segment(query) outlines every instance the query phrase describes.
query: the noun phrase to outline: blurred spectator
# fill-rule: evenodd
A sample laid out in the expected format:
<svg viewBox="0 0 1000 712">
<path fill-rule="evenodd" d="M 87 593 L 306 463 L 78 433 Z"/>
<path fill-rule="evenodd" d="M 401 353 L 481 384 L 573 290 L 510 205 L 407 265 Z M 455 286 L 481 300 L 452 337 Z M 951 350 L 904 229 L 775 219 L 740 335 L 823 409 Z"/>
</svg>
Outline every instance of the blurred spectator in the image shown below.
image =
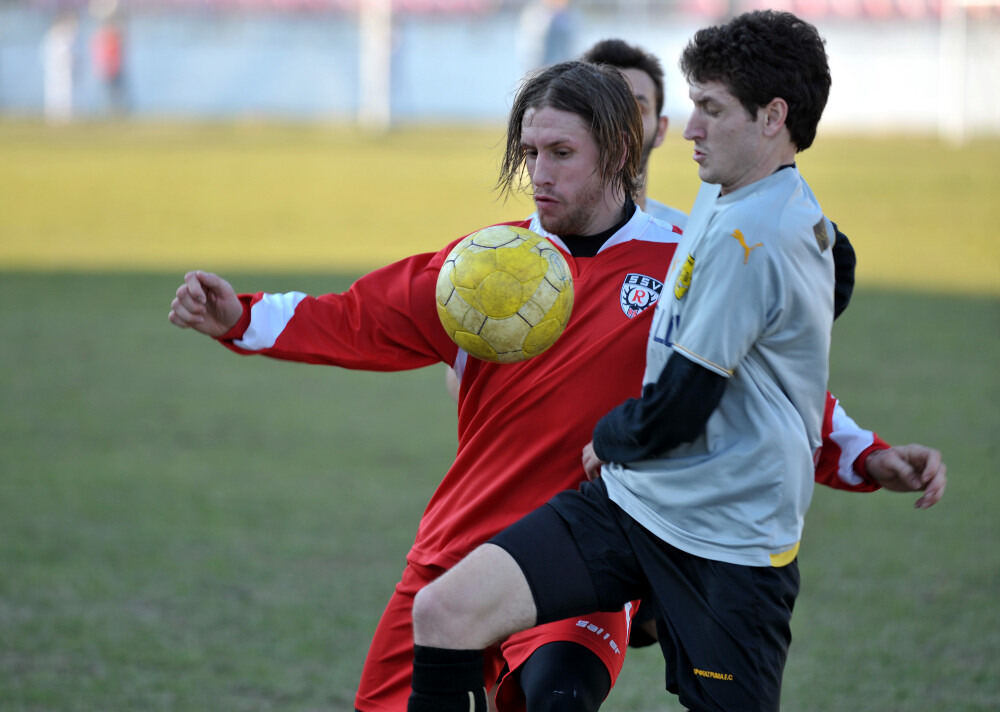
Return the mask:
<svg viewBox="0 0 1000 712">
<path fill-rule="evenodd" d="M 66 12 L 59 15 L 44 36 L 41 46 L 43 69 L 44 114 L 47 121 L 51 123 L 66 123 L 73 119 L 73 99 L 77 44 L 78 22 L 75 13 Z"/>
<path fill-rule="evenodd" d="M 114 114 L 119 115 L 126 112 L 126 102 L 123 73 L 124 49 L 124 40 L 122 28 L 119 22 L 113 15 L 102 20 L 92 38 L 91 53 L 94 70 L 104 89 L 109 107 Z"/>
<path fill-rule="evenodd" d="M 578 20 L 572 6 L 572 0 L 535 0 L 526 5 L 521 15 L 518 35 L 521 46 L 521 56 L 525 71 L 529 71 L 573 58 L 577 55 L 574 47 Z"/>
</svg>

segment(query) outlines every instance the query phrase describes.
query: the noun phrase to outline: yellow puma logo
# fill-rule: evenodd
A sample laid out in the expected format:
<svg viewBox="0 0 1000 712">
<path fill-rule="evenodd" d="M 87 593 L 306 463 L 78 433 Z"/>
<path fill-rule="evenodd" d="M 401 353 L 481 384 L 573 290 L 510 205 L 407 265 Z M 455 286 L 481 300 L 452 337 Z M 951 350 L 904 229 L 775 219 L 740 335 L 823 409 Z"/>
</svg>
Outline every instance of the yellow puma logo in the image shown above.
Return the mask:
<svg viewBox="0 0 1000 712">
<path fill-rule="evenodd" d="M 762 242 L 759 242 L 754 245 L 748 247 L 741 231 L 735 228 L 732 235 L 744 249 L 744 263 L 746 265 L 751 251 L 756 248 L 762 246 Z"/>
</svg>

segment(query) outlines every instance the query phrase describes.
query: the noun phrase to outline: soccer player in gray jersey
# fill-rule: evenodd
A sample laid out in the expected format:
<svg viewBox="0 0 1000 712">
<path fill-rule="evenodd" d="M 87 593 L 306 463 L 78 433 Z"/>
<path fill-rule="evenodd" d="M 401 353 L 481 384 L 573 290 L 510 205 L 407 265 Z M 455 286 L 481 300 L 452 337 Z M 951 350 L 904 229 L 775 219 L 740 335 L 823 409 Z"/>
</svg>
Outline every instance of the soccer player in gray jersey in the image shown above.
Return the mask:
<svg viewBox="0 0 1000 712">
<path fill-rule="evenodd" d="M 812 484 L 812 454 L 819 444 L 833 312 L 832 228 L 794 164 L 796 153 L 811 146 L 831 83 L 824 45 L 814 27 L 785 12 L 761 11 L 738 16 L 726 24 L 698 31 L 683 53 L 681 62 L 695 107 L 685 131 L 704 183 L 665 283 L 670 292 L 658 305 L 649 341 L 642 398 L 627 401 L 600 421 L 584 454 L 585 470 L 601 476 L 557 497 L 483 545 L 417 595 L 413 612 L 416 648 L 410 711 L 484 709 L 481 650 L 505 635 L 540 623 L 596 610 L 615 610 L 634 598 L 654 598 L 663 616 L 659 636 L 665 659 L 667 687 L 690 710 L 778 710 L 793 604 L 798 592 L 797 550 Z"/>
</svg>

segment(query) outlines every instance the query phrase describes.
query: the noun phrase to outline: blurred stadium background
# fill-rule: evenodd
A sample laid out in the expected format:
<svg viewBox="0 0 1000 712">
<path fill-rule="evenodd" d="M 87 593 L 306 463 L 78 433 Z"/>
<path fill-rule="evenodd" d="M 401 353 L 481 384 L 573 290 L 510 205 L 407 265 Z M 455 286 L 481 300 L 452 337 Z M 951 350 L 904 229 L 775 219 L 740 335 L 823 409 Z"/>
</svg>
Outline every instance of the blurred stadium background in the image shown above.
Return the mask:
<svg viewBox="0 0 1000 712">
<path fill-rule="evenodd" d="M 0 0 L 0 114 L 37 117 L 44 109 L 44 40 L 57 19 L 75 18 L 73 114 L 83 118 L 101 117 L 112 108 L 95 65 L 95 45 L 101 25 L 111 19 L 121 28 L 123 43 L 122 107 L 135 117 L 260 118 L 360 121 L 379 127 L 402 122 L 501 122 L 517 80 L 529 68 L 532 37 L 521 29 L 522 18 L 543 0 Z M 994 0 L 583 0 L 570 1 L 565 54 L 572 56 L 607 35 L 627 37 L 662 56 L 668 73 L 667 113 L 680 119 L 686 109 L 686 90 L 675 67 L 681 46 L 698 26 L 736 12 L 765 6 L 790 9 L 819 25 L 828 43 L 835 83 L 823 126 L 852 131 L 900 129 L 939 133 L 957 141 L 977 133 L 1000 134 L 1000 10 Z"/>
</svg>

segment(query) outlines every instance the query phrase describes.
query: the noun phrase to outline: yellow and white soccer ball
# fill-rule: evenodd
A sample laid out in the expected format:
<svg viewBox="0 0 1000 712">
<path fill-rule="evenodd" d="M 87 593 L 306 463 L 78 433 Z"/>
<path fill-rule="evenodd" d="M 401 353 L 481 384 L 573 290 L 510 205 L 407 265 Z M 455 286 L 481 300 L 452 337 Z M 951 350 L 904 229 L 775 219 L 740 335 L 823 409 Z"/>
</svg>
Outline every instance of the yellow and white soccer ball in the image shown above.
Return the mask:
<svg viewBox="0 0 1000 712">
<path fill-rule="evenodd" d="M 489 227 L 467 236 L 452 249 L 440 271 L 436 287 L 437 312 L 445 331 L 463 349 L 471 355 L 490 362 L 509 363 L 522 361 L 542 353 L 558 339 L 570 318 L 573 304 L 573 283 L 569 267 L 563 255 L 545 238 L 526 229 L 507 225 Z"/>
</svg>

